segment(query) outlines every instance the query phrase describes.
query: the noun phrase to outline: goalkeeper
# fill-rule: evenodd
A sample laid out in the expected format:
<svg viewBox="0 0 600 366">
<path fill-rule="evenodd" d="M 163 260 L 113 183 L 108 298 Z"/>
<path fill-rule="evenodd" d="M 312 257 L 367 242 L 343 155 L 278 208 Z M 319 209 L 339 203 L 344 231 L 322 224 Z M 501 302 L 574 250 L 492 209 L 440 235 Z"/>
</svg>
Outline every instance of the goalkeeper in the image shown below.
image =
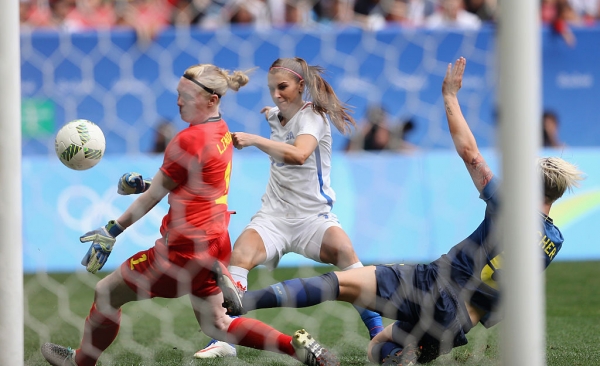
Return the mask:
<svg viewBox="0 0 600 366">
<path fill-rule="evenodd" d="M 89 272 L 95 273 L 103 267 L 111 252 L 117 236 L 147 213 L 168 194 L 169 209 L 160 228 L 161 236 L 150 249 L 136 253 L 96 284 L 94 301 L 85 322 L 82 340 L 77 350 L 46 342 L 40 351 L 51 365 L 70 366 L 95 366 L 102 354 L 116 338 L 120 327 L 121 307 L 128 302 L 157 297 L 174 298 L 188 295 L 196 318 L 203 331 L 211 337 L 245 346 L 287 354 L 309 365 L 339 365 L 336 359 L 323 348 L 304 330 L 298 330 L 292 338 L 255 319 L 229 318 L 222 307 L 223 296 L 212 275 L 211 268 L 227 265 L 232 250 L 228 231 L 229 215 L 227 203 L 233 148 L 232 140 L 227 123 L 221 118 L 220 101 L 228 89 L 237 90 L 248 83 L 248 76 L 239 70 L 231 73 L 209 64 L 200 64 L 188 68 L 180 79 L 177 89 L 178 95 L 177 103 L 182 119 L 190 125 L 178 133 L 166 148 L 163 163 L 149 186 L 139 174 L 126 174 L 119 180 L 119 193 L 142 193 L 117 220 L 112 220 L 105 226 L 84 234 L 79 240 L 92 243 L 82 262 Z"/>
<path fill-rule="evenodd" d="M 317 277 L 288 280 L 257 291 L 248 291 L 242 298 L 229 291 L 224 305 L 232 315 L 259 308 L 282 307 L 305 307 L 331 300 L 344 301 L 376 311 L 389 318 L 398 320 L 372 339 L 368 347 L 368 357 L 372 362 L 390 365 L 411 365 L 428 362 L 467 342 L 466 335 L 473 326 L 480 322 L 486 327 L 494 326 L 500 319 L 498 306 L 500 295 L 497 280 L 501 272 L 502 249 L 490 235 L 496 225 L 498 202 L 498 181 L 479 152 L 475 139 L 462 114 L 457 97 L 462 81 L 466 60 L 460 57 L 453 67 L 449 64 L 442 86 L 442 91 L 449 128 L 456 150 L 463 161 L 480 195 L 487 205 L 483 220 L 471 235 L 456 245 L 446 254 L 429 264 L 411 265 L 396 264 L 371 266 L 339 272 L 332 272 Z M 559 158 L 552 157 L 539 159 L 539 168 L 544 184 L 544 198 L 540 208 L 540 240 L 530 244 L 539 246 L 539 255 L 546 268 L 557 255 L 563 243 L 563 236 L 549 216 L 552 205 L 564 192 L 577 186 L 583 175 L 575 166 Z M 230 279 L 217 273 L 218 283 L 221 288 L 231 287 Z"/>
</svg>

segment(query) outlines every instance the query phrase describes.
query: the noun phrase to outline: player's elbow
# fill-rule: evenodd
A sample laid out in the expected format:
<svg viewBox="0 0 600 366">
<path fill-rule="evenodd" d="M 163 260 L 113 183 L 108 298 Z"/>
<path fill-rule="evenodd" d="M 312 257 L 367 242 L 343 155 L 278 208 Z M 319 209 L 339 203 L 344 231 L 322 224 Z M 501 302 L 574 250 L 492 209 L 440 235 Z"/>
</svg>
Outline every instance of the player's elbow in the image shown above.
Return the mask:
<svg viewBox="0 0 600 366">
<path fill-rule="evenodd" d="M 284 159 L 285 163 L 291 165 L 302 165 L 305 163 L 309 156 L 309 154 L 297 153 L 291 153 L 293 154 L 288 154 Z"/>
<path fill-rule="evenodd" d="M 476 145 L 472 146 L 466 146 L 460 149 L 457 149 L 457 151 L 462 160 L 466 163 L 471 163 L 473 159 L 477 157 L 479 155 L 479 151 Z"/>
<path fill-rule="evenodd" d="M 468 136 L 463 136 L 459 137 L 453 136 L 455 147 L 458 154 L 464 161 L 469 161 L 479 153 L 478 148 L 476 141 L 472 135 Z"/>
</svg>

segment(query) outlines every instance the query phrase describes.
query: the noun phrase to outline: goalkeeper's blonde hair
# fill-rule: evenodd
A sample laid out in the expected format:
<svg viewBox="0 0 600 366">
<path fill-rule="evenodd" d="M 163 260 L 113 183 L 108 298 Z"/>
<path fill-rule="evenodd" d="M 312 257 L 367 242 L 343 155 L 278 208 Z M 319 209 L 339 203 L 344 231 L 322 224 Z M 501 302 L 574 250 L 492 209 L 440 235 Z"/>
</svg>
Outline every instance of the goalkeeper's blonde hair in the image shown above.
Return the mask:
<svg viewBox="0 0 600 366">
<path fill-rule="evenodd" d="M 560 198 L 567 190 L 572 191 L 574 188 L 579 186 L 579 182 L 585 178 L 584 174 L 579 170 L 577 166 L 557 157 L 548 157 L 538 159 L 539 166 L 541 171 L 544 184 L 544 192 L 545 202 L 551 204 Z"/>
<path fill-rule="evenodd" d="M 230 74 L 228 70 L 223 69 L 211 64 L 199 64 L 190 67 L 185 70 L 184 75 L 191 77 L 201 82 L 207 87 L 213 90 L 221 96 L 225 95 L 228 89 L 231 89 L 237 91 L 243 86 L 247 84 L 249 80 L 248 73 L 252 70 L 242 71 L 237 70 Z M 207 93 L 204 91 L 198 91 L 201 92 Z"/>
</svg>

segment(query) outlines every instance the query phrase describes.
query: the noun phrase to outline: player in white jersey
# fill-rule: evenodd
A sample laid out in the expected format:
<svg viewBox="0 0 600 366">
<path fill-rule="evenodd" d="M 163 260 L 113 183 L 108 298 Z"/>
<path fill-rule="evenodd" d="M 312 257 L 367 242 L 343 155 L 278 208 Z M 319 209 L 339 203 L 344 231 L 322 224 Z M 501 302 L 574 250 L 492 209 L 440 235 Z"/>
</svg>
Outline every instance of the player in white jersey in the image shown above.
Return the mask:
<svg viewBox="0 0 600 366">
<path fill-rule="evenodd" d="M 282 256 L 287 253 L 294 252 L 316 261 L 335 265 L 342 270 L 362 267 L 349 238 L 332 212 L 336 194 L 330 186 L 331 157 L 332 147 L 331 123 L 342 133 L 348 133 L 355 124 L 348 107 L 337 98 L 333 89 L 322 77 L 323 69 L 317 66 L 309 66 L 303 58 L 279 58 L 271 65 L 268 75 L 268 85 L 275 107 L 266 107 L 262 109 L 271 128 L 270 139 L 248 133 L 238 132 L 232 134 L 234 146 L 239 149 L 254 146 L 269 155 L 271 162 L 270 177 L 265 193 L 262 198 L 262 207 L 255 215 L 234 244 L 229 270 L 241 290 L 246 290 L 248 271 L 261 264 L 270 269 L 276 268 Z M 195 354 L 196 358 L 209 358 L 235 355 L 235 348 L 227 343 L 212 340 L 206 347 Z M 383 329 L 381 318 L 377 313 L 361 308 L 357 308 L 372 338 Z"/>
<path fill-rule="evenodd" d="M 313 111 L 311 102 L 306 102 L 296 114 L 283 126 L 279 119 L 280 111 L 278 107 L 271 108 L 266 116 L 271 128 L 271 140 L 293 145 L 298 136 L 306 135 L 314 138 L 318 143 L 313 153 L 308 156 L 302 165 L 291 165 L 271 157 L 270 179 L 265 193 L 262 199 L 261 213 L 284 218 L 304 218 L 315 213 L 329 213 L 335 201 L 335 193 L 330 185 L 331 156 L 332 140 L 330 125 L 317 113 Z"/>
</svg>

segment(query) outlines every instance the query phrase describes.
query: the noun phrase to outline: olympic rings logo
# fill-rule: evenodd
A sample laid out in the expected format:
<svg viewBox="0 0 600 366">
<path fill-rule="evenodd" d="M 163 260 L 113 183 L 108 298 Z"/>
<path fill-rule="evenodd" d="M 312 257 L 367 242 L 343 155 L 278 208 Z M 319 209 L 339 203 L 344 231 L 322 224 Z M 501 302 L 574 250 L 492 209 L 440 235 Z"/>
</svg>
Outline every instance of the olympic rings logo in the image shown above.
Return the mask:
<svg viewBox="0 0 600 366">
<path fill-rule="evenodd" d="M 70 229 L 82 233 L 105 224 L 108 220 L 118 218 L 137 196 L 124 197 L 117 194 L 115 189 L 109 189 L 99 192 L 86 185 L 77 184 L 64 187 L 57 197 L 56 211 L 60 220 Z M 159 235 L 159 228 L 168 209 L 168 203 L 164 199 L 141 219 L 125 231 L 123 236 L 127 235 L 131 241 L 143 247 L 150 247 Z"/>
</svg>

